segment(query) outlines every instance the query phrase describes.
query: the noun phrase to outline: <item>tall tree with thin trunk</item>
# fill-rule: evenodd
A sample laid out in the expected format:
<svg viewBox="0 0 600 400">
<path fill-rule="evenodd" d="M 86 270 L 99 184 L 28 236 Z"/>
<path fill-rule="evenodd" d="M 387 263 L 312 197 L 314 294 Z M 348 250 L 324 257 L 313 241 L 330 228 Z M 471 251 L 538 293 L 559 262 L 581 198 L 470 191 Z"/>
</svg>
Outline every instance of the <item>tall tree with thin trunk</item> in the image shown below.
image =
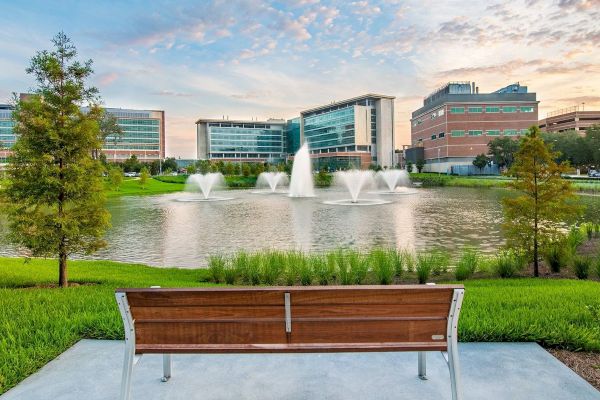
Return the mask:
<svg viewBox="0 0 600 400">
<path fill-rule="evenodd" d="M 14 112 L 15 132 L 18 136 L 8 168 L 9 183 L 3 196 L 7 199 L 11 241 L 28 249 L 33 256 L 49 256 L 58 257 L 59 267 L 59 286 L 68 287 L 67 261 L 70 255 L 77 253 L 89 254 L 104 246 L 103 235 L 109 223 L 109 214 L 105 207 L 102 179 L 102 166 L 92 155 L 95 149 L 100 148 L 100 122 L 102 115 L 96 88 L 86 86 L 85 80 L 92 74 L 91 61 L 80 62 L 76 60 L 77 51 L 67 36 L 61 32 L 53 40 L 54 48 L 50 51 L 40 51 L 32 59 L 27 72 L 35 77 L 38 85 L 32 96 L 18 101 Z M 87 106 L 87 111 L 82 113 L 81 106 Z"/>
<path fill-rule="evenodd" d="M 558 164 L 554 161 L 559 157 L 549 149 L 540 136 L 539 128 L 535 126 L 530 128 L 527 136 L 523 138 L 513 164 L 509 172 L 517 179 L 511 183 L 511 187 L 517 191 L 518 195 L 505 198 L 503 202 L 505 220 L 503 225 L 509 246 L 523 250 L 527 252 L 534 264 L 534 276 L 539 276 L 539 257 L 541 248 L 560 237 L 561 228 L 579 215 L 581 209 L 576 200 L 576 196 L 571 183 L 560 176 L 568 169 L 566 164 Z"/>
</svg>

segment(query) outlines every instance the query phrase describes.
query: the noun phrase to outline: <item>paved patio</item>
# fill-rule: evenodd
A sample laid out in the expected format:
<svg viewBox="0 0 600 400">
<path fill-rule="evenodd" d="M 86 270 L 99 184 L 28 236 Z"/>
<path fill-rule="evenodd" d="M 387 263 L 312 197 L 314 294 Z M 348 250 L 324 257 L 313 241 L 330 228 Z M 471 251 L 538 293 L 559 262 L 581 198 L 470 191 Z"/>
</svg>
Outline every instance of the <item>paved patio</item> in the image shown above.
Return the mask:
<svg viewBox="0 0 600 400">
<path fill-rule="evenodd" d="M 162 363 L 162 356 L 144 355 L 134 368 L 132 399 L 210 399 L 220 400 L 255 399 L 259 400 L 276 399 L 294 400 L 299 399 L 405 399 L 451 399 L 448 372 L 441 353 L 431 353 L 428 357 L 428 381 L 422 381 L 417 378 L 417 353 L 346 353 L 340 354 L 224 355 L 174 355 L 173 378 L 167 383 L 160 382 Z M 528 343 L 460 343 L 460 352 L 465 400 L 516 400 L 555 399 L 600 400 L 600 393 L 585 381 L 536 344 Z M 123 343 L 118 341 L 82 340 L 38 372 L 2 396 L 1 400 L 56 399 L 98 400 L 118 398 L 123 352 Z"/>
</svg>

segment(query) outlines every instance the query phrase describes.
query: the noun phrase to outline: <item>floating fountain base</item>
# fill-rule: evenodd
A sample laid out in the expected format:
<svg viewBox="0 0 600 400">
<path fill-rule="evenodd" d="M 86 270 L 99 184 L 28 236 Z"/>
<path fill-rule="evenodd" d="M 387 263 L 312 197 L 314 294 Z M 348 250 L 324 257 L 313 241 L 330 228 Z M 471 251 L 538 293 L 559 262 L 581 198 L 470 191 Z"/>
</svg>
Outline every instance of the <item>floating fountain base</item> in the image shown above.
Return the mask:
<svg viewBox="0 0 600 400">
<path fill-rule="evenodd" d="M 374 191 L 368 192 L 369 194 L 386 195 L 413 195 L 418 193 L 418 191 L 413 189 L 405 188 L 397 188 L 396 190 L 392 191 L 386 190 L 378 191 Z"/>
<path fill-rule="evenodd" d="M 288 194 L 288 196 L 286 197 L 297 199 L 301 199 L 314 198 L 318 196 L 314 195 L 294 195 Z"/>
<path fill-rule="evenodd" d="M 324 201 L 323 204 L 331 205 L 352 206 L 366 206 L 379 205 L 388 204 L 392 202 L 390 201 L 383 200 L 377 199 L 358 199 L 355 203 L 350 199 L 344 199 L 340 200 L 336 200 Z"/>
<path fill-rule="evenodd" d="M 181 198 L 175 199 L 175 201 L 182 202 L 214 202 L 232 200 L 235 198 L 231 197 L 218 197 L 214 196 L 216 197 L 207 197 L 209 198 L 199 197 Z"/>
</svg>

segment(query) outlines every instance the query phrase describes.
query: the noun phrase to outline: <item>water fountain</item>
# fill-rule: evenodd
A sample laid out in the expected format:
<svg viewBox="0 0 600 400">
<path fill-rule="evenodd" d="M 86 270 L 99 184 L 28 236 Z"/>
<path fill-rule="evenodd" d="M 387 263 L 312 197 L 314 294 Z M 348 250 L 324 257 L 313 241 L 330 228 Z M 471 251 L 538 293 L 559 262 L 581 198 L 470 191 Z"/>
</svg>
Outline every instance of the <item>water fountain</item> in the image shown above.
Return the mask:
<svg viewBox="0 0 600 400">
<path fill-rule="evenodd" d="M 198 202 L 217 201 L 230 200 L 233 198 L 229 197 L 211 196 L 211 192 L 215 189 L 224 186 L 224 176 L 220 173 L 208 173 L 204 174 L 191 174 L 186 181 L 186 192 L 201 192 L 203 197 L 189 197 L 177 199 L 178 201 L 189 202 Z"/>
<path fill-rule="evenodd" d="M 418 192 L 411 189 L 412 185 L 407 171 L 398 169 L 390 169 L 377 172 L 375 177 L 380 186 L 384 188 L 384 190 L 371 193 L 382 194 L 414 194 Z"/>
<path fill-rule="evenodd" d="M 375 178 L 373 171 L 353 170 L 348 171 L 342 171 L 336 172 L 334 182 L 338 185 L 344 185 L 348 191 L 351 198 L 347 199 L 327 201 L 323 202 L 326 204 L 339 205 L 373 205 L 386 204 L 391 202 L 378 199 L 365 199 L 359 197 L 362 190 L 374 186 Z"/>
<path fill-rule="evenodd" d="M 312 172 L 312 166 L 308 146 L 309 145 L 305 142 L 295 155 L 293 164 L 289 194 L 290 197 L 315 197 L 314 190 L 314 186 Z"/>
<path fill-rule="evenodd" d="M 269 190 L 262 190 L 253 192 L 253 193 L 262 194 L 286 193 L 285 191 L 279 190 L 278 192 L 277 187 L 280 186 L 287 185 L 288 181 L 288 177 L 286 173 L 282 172 L 264 172 L 259 175 L 256 183 L 257 188 L 265 187 Z"/>
</svg>

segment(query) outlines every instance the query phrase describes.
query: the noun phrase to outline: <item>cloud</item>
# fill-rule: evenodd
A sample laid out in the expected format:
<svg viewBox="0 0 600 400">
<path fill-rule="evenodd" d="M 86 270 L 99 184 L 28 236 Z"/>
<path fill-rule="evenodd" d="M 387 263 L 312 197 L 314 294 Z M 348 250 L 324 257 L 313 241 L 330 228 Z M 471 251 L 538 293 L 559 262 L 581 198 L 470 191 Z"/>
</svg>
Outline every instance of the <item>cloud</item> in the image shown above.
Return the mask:
<svg viewBox="0 0 600 400">
<path fill-rule="evenodd" d="M 119 78 L 119 74 L 115 72 L 109 72 L 111 73 L 106 73 L 98 75 L 98 82 L 100 86 L 106 86 L 110 85 Z"/>
<path fill-rule="evenodd" d="M 157 92 L 151 92 L 150 95 L 161 96 L 180 97 L 192 97 L 193 95 L 194 94 L 187 93 L 177 92 L 166 90 L 162 90 Z"/>
<path fill-rule="evenodd" d="M 548 64 L 551 61 L 540 59 L 536 59 L 527 61 L 520 59 L 514 59 L 499 64 L 467 67 L 463 67 L 440 71 L 437 75 L 440 77 L 451 76 L 462 76 L 478 74 L 503 74 L 505 75 L 510 74 L 519 69 L 529 67 L 536 67 Z"/>
</svg>

